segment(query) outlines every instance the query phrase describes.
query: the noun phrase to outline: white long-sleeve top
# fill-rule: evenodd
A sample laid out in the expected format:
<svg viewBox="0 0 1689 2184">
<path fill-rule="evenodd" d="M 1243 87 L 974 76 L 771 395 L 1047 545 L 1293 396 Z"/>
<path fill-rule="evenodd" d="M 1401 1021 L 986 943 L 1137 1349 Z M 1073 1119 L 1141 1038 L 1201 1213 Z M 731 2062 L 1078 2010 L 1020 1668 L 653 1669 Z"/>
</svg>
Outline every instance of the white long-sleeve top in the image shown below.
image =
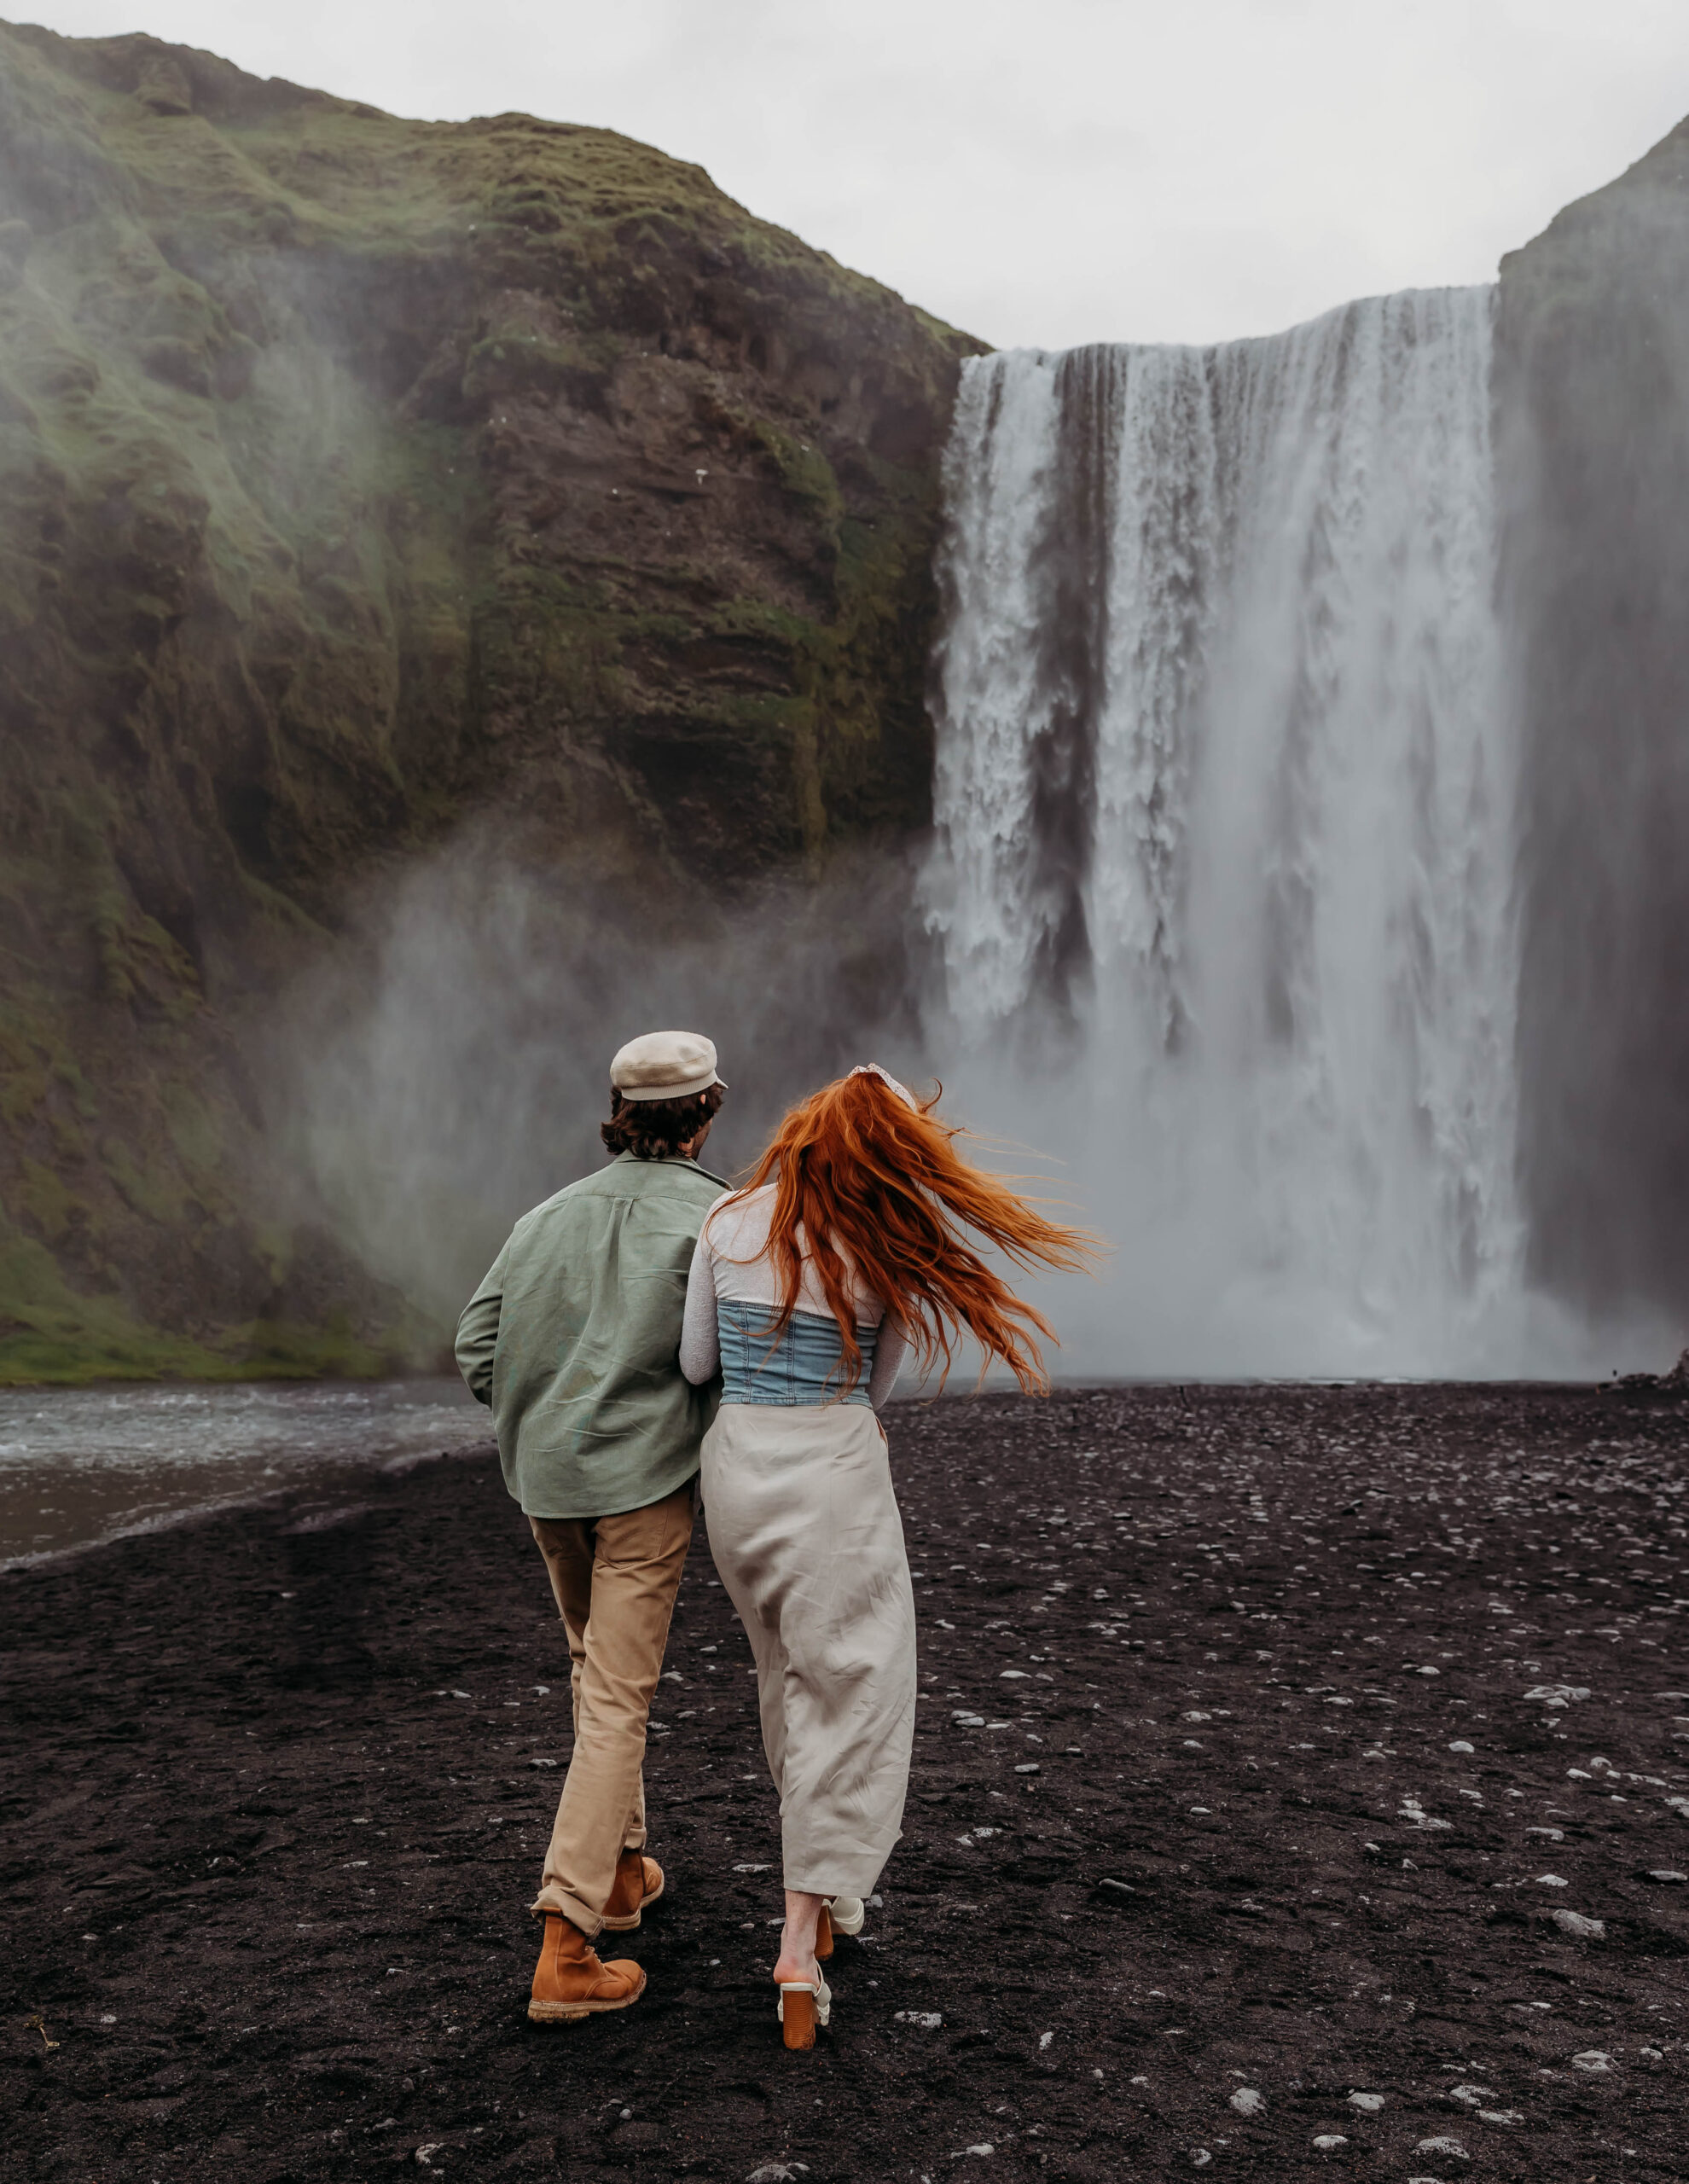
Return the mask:
<svg viewBox="0 0 1689 2184">
<path fill-rule="evenodd" d="M 679 1355 L 682 1373 L 695 1385 L 710 1381 L 720 1368 L 718 1302 L 741 1301 L 778 1310 L 783 1298 L 780 1271 L 767 1248 L 775 1196 L 774 1185 L 719 1199 L 705 1218 L 691 1263 Z M 884 1301 L 860 1281 L 847 1258 L 846 1268 L 858 1328 L 879 1330 L 874 1364 L 866 1385 L 869 1402 L 877 1412 L 892 1393 L 909 1345 L 901 1324 L 888 1316 Z M 831 1320 L 833 1316 L 800 1229 L 801 1268 L 797 1310 Z"/>
</svg>

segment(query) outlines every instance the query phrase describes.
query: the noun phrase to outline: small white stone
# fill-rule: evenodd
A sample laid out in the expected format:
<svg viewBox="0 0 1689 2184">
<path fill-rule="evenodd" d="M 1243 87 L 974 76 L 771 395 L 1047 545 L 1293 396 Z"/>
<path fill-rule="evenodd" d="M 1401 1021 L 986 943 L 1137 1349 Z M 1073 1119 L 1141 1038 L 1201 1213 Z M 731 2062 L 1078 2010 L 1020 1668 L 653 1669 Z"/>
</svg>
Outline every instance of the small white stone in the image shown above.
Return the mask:
<svg viewBox="0 0 1689 2184">
<path fill-rule="evenodd" d="M 1554 1888 L 1564 1888 L 1568 1884 L 1564 1878 L 1551 1873 L 1545 1873 L 1535 1877 L 1536 1884 Z"/>
<path fill-rule="evenodd" d="M 1384 2104 L 1384 2097 L 1375 2093 L 1351 2091 L 1348 2097 L 1349 2104 L 1365 2112 L 1374 2113 L 1379 2111 Z"/>
<path fill-rule="evenodd" d="M 1493 2124 L 1512 2126 L 1522 2123 L 1524 2119 L 1521 2111 L 1484 2109 L 1478 2111 L 1480 2119 Z"/>
<path fill-rule="evenodd" d="M 1437 2136 L 1418 2141 L 1414 2150 L 1418 2152 L 1448 2155 L 1461 2159 L 1470 2158 L 1463 2145 L 1448 2136 Z"/>
<path fill-rule="evenodd" d="M 1472 1753 L 1475 1749 L 1472 1744 L 1463 1740 L 1458 1740 L 1450 1743 L 1448 1748 L 1451 1752 L 1467 1754 Z"/>
<path fill-rule="evenodd" d="M 1322 2134 L 1315 2136 L 1312 2142 L 1315 2148 L 1326 2151 L 1334 2150 L 1346 2146 L 1349 2141 L 1344 2135 L 1333 2134 Z"/>
<path fill-rule="evenodd" d="M 1581 2052 L 1570 2058 L 1572 2068 L 1587 2073 L 1599 2074 L 1609 2072 L 1612 2068 L 1612 2057 L 1605 2051 L 1589 2050 Z"/>
<path fill-rule="evenodd" d="M 1468 2084 L 1463 2084 L 1450 2088 L 1448 2097 L 1469 2107 L 1476 2107 L 1483 2101 L 1495 2100 L 1496 2096 L 1491 2090 Z"/>
<path fill-rule="evenodd" d="M 1017 1669 L 1008 1669 L 1000 1672 L 1000 1680 L 1030 1680 L 1029 1672 Z"/>
<path fill-rule="evenodd" d="M 1564 1830 L 1546 1825 L 1528 1827 L 1525 1832 L 1528 1836 L 1536 1836 L 1557 1841 L 1564 1840 Z"/>
<path fill-rule="evenodd" d="M 1229 2097 L 1229 2106 L 1241 2116 L 1249 2117 L 1260 2113 L 1265 2106 L 1263 2095 L 1255 2088 L 1245 2087 L 1235 2090 Z"/>
<path fill-rule="evenodd" d="M 1683 1873 L 1672 1869 L 1650 1869 L 1647 1877 L 1657 1883 L 1680 1883 L 1689 1878 Z"/>
<path fill-rule="evenodd" d="M 895 2013 L 895 2021 L 911 2024 L 924 2030 L 936 2030 L 943 2022 L 941 2013 L 905 2010 L 900 2010 Z"/>
<path fill-rule="evenodd" d="M 1605 1934 L 1605 1923 L 1600 1920 L 1586 1917 L 1564 1908 L 1558 1908 L 1550 1914 L 1554 1924 L 1562 1931 L 1576 1938 L 1590 1939 L 1601 1938 Z"/>
</svg>

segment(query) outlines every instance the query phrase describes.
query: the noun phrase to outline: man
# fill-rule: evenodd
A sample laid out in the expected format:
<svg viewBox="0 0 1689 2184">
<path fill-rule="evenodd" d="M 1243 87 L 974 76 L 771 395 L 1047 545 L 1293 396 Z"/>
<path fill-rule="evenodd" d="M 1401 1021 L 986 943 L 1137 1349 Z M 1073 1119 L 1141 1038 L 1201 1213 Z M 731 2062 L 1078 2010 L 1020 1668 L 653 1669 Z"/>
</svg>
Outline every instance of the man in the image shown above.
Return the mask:
<svg viewBox="0 0 1689 2184">
<path fill-rule="evenodd" d="M 575 1740 L 533 1910 L 546 1931 L 528 2009 L 531 2019 L 563 2022 L 627 2007 L 644 1990 L 645 1972 L 630 1960 L 601 1960 L 593 1945 L 602 1930 L 630 1931 L 665 1887 L 661 1867 L 647 1856 L 642 1772 L 647 1719 L 692 1529 L 700 1442 L 713 1417 L 720 1388 L 692 1389 L 677 1361 L 688 1272 L 704 1217 L 728 1186 L 696 1165 L 724 1092 L 712 1042 L 694 1033 L 659 1031 L 624 1044 L 612 1062 L 612 1117 L 600 1132 L 613 1159 L 607 1168 L 568 1187 L 520 1219 L 458 1323 L 456 1359 L 471 1391 L 492 1409 L 506 1484 L 527 1516 L 547 1566 L 571 1651 Z"/>
</svg>

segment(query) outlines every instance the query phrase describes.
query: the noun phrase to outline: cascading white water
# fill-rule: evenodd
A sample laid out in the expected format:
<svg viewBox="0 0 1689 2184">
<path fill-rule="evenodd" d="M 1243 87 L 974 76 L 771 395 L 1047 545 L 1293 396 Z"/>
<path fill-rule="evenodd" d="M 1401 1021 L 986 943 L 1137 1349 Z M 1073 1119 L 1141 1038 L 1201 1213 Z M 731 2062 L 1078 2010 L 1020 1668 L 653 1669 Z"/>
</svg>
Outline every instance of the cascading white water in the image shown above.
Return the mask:
<svg viewBox="0 0 1689 2184">
<path fill-rule="evenodd" d="M 1112 1286 L 1089 1307 L 1085 1362 L 1147 1372 L 1507 1371 L 1522 1359 L 1500 1327 L 1520 1296 L 1521 1234 L 1514 1194 L 1514 741 L 1496 622 L 1489 376 L 1491 289 L 1411 293 L 1357 303 L 1281 336 L 1209 348 L 1129 347 L 993 355 L 966 367 L 947 462 L 946 617 L 937 665 L 936 838 L 922 898 L 947 973 L 947 1037 L 974 1102 L 1075 1164 L 1071 1183 L 1120 1246 Z"/>
</svg>

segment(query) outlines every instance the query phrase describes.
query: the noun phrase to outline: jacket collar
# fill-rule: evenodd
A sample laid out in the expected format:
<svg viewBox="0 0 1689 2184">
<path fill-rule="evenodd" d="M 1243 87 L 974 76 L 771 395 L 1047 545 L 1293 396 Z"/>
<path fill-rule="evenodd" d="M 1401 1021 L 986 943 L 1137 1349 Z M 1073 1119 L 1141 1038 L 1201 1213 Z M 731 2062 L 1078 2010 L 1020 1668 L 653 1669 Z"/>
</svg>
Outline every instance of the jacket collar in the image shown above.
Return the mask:
<svg viewBox="0 0 1689 2184">
<path fill-rule="evenodd" d="M 614 1157 L 611 1165 L 631 1165 L 644 1168 L 653 1168 L 662 1165 L 674 1165 L 687 1168 L 727 1188 L 732 1188 L 727 1180 L 704 1168 L 694 1160 L 682 1156 L 663 1157 L 657 1159 L 642 1159 L 630 1152 L 624 1151 Z"/>
</svg>

